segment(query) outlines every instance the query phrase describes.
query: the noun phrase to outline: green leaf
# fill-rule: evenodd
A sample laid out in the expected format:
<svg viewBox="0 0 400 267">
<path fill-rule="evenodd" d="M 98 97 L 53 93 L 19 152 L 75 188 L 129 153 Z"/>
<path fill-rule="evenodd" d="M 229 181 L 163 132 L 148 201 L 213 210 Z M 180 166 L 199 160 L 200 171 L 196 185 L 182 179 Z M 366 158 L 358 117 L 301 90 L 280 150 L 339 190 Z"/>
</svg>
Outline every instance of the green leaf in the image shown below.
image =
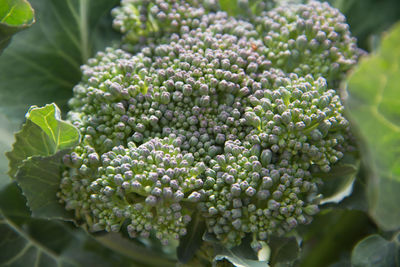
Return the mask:
<svg viewBox="0 0 400 267">
<path fill-rule="evenodd" d="M 13 133 L 18 129 L 17 125 L 11 123 L 4 115 L 0 114 L 0 189 L 1 189 L 7 184 L 11 181 L 10 177 L 6 174 L 8 170 L 8 160 L 6 157 L 4 152 L 10 150 L 13 142 L 14 140 L 14 135 Z"/>
<path fill-rule="evenodd" d="M 257 256 L 255 252 L 250 246 L 251 240 L 250 236 L 243 239 L 241 245 L 233 248 L 228 248 L 224 246 L 217 242 L 213 242 L 214 246 L 214 254 L 215 252 L 214 262 L 215 266 L 219 261 L 228 261 L 236 267 L 267 267 L 269 266 L 267 261 L 259 261 Z"/>
<path fill-rule="evenodd" d="M 359 242 L 353 250 L 351 260 L 352 266 L 357 267 L 383 267 L 400 266 L 400 249 L 398 244 L 394 241 L 388 241 L 380 236 L 376 234 L 367 237 Z"/>
<path fill-rule="evenodd" d="M 96 237 L 97 241 L 106 247 L 113 250 L 113 251 L 117 251 L 123 255 L 134 260 L 140 264 L 140 266 L 156 266 L 171 267 L 176 266 L 176 262 L 165 255 L 154 250 L 137 244 L 128 238 L 123 238 L 120 234 L 116 233 L 109 233 Z"/>
<path fill-rule="evenodd" d="M 271 237 L 268 243 L 270 247 L 271 251 L 271 257 L 270 262 L 271 266 L 291 266 L 293 262 L 297 260 L 300 252 L 300 248 L 298 243 L 295 237 Z"/>
<path fill-rule="evenodd" d="M 73 219 L 73 215 L 66 211 L 64 207 L 59 202 L 59 200 L 56 195 L 59 190 L 59 186 L 61 178 L 62 163 L 62 158 L 65 154 L 65 151 L 61 151 L 50 157 L 34 156 L 24 161 L 17 171 L 16 179 L 26 198 L 33 217 L 42 218 L 71 220 Z"/>
<path fill-rule="evenodd" d="M 30 4 L 25 0 L 2 0 L 0 7 L 0 55 L 4 48 L 8 45 L 12 36 L 16 33 L 30 26 L 34 23 L 34 12 Z"/>
<path fill-rule="evenodd" d="M 182 237 L 179 242 L 179 246 L 177 248 L 177 252 L 178 260 L 183 263 L 186 263 L 190 261 L 200 247 L 203 241 L 202 237 L 206 229 L 205 222 L 198 213 L 191 217 L 194 217 L 187 227 L 187 234 Z"/>
<path fill-rule="evenodd" d="M 400 172 L 400 75 L 400 49 L 398 45 L 400 41 L 400 24 L 397 24 L 385 37 L 378 52 L 363 59 L 348 80 L 348 90 L 349 94 L 347 105 L 354 128 L 359 130 L 361 152 L 365 166 L 369 166 L 368 196 L 369 213 L 378 225 L 385 230 L 395 230 L 400 228 Z"/>
<path fill-rule="evenodd" d="M 328 0 L 332 5 L 340 10 L 344 14 L 349 25 L 352 33 L 357 39 L 359 47 L 371 51 L 374 47 L 372 42 L 393 24 L 400 19 L 400 1 L 396 0 L 361 0 L 363 1 L 355 0 Z M 375 11 L 379 10 L 379 12 Z"/>
<path fill-rule="evenodd" d="M 25 203 L 25 200 L 16 184 L 12 183 L 0 191 L 0 234 L 1 238 L 0 247 L 0 265 L 17 267 L 22 266 L 52 267 L 55 266 L 66 267 L 95 266 L 107 267 L 118 266 L 146 266 L 124 256 L 117 251 L 113 251 L 103 246 L 82 230 L 74 227 L 70 224 L 52 220 L 36 219 L 30 218 L 29 211 Z"/>
<path fill-rule="evenodd" d="M 61 114 L 59 109 L 55 104 L 51 104 L 45 106 L 41 108 L 34 106 L 30 108 L 27 115 L 27 119 L 31 121 L 40 127 L 46 134 L 49 139 L 50 137 L 51 149 L 50 154 L 54 154 L 57 151 L 69 148 L 75 146 L 79 141 L 79 133 L 76 128 L 69 123 L 61 120 Z"/>
<path fill-rule="evenodd" d="M 219 0 L 219 4 L 222 10 L 226 12 L 231 16 L 239 15 L 240 11 L 238 4 L 238 1 L 236 0 Z"/>
<path fill-rule="evenodd" d="M 89 57 L 93 56 L 96 51 L 101 50 L 106 46 L 111 46 L 118 36 L 112 29 L 110 9 L 118 4 L 119 0 L 36 0 L 31 2 L 36 14 L 36 23 L 28 29 L 13 37 L 13 41 L 0 58 L 0 113 L 4 114 L 17 122 L 22 122 L 23 116 L 31 105 L 41 106 L 47 103 L 56 102 L 61 109 L 65 110 L 68 99 L 72 96 L 72 87 L 79 82 L 81 76 L 80 67 Z"/>
<path fill-rule="evenodd" d="M 16 141 L 13 146 L 13 150 L 6 154 L 10 161 L 10 170 L 9 174 L 16 179 L 24 194 L 27 199 L 30 208 L 32 212 L 32 216 L 50 219 L 51 218 L 61 218 L 70 220 L 73 217 L 60 205 L 56 195 L 58 191 L 61 178 L 62 166 L 61 164 L 62 158 L 68 150 L 79 143 L 80 136 L 79 132 L 73 125 L 61 120 L 61 115 L 58 107 L 53 103 L 41 108 L 37 107 L 32 107 L 26 115 L 27 121 L 23 126 L 21 131 L 16 134 Z"/>
<path fill-rule="evenodd" d="M 314 217 L 312 222 L 308 225 L 299 226 L 297 231 L 302 238 L 302 248 L 300 261 L 301 267 L 318 266 L 329 266 L 333 263 L 338 261 L 344 255 L 350 251 L 358 241 L 376 230 L 375 226 L 370 221 L 369 217 L 363 212 L 355 210 L 341 210 L 336 208 L 331 210 L 323 210 Z"/>
<path fill-rule="evenodd" d="M 61 120 L 61 115 L 58 107 L 54 104 L 50 104 L 41 108 L 37 107 L 32 107 L 28 112 L 26 116 L 27 122 L 23 125 L 22 130 L 15 135 L 16 141 L 11 152 L 7 152 L 6 154 L 10 161 L 10 168 L 9 173 L 11 177 L 15 177 L 15 175 L 22 162 L 32 156 L 50 156 L 54 154 L 58 151 L 70 148 L 78 144 L 80 137 L 79 132 L 75 127 L 68 123 Z"/>
<path fill-rule="evenodd" d="M 267 262 L 263 261 L 253 260 L 245 258 L 240 252 L 241 251 L 236 251 L 229 249 L 225 249 L 219 253 L 215 256 L 214 261 L 218 262 L 219 261 L 226 260 L 236 267 L 267 267 L 269 266 Z"/>
<path fill-rule="evenodd" d="M 317 177 L 321 177 L 324 183 L 321 189 L 321 192 L 324 197 L 321 201 L 321 204 L 334 203 L 338 203 L 351 194 L 353 190 L 353 185 L 356 179 L 356 176 L 359 170 L 359 161 L 354 156 L 346 155 L 338 164 L 334 165 L 329 173 L 318 174 Z"/>
</svg>

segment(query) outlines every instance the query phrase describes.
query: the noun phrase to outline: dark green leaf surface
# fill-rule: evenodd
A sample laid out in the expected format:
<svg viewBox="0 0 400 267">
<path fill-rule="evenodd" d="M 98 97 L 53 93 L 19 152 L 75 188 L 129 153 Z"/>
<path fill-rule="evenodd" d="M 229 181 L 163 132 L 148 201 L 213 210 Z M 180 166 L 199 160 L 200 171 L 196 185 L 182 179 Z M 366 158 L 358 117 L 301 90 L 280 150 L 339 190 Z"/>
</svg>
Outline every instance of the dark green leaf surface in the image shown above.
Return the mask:
<svg viewBox="0 0 400 267">
<path fill-rule="evenodd" d="M 179 242 L 179 245 L 177 249 L 177 255 L 180 262 L 186 263 L 192 259 L 192 258 L 200 247 L 202 243 L 202 237 L 206 229 L 205 223 L 199 214 L 193 216 L 193 220 L 188 224 L 187 231 L 188 233 L 181 238 Z"/>
<path fill-rule="evenodd" d="M 97 266 L 102 267 L 127 266 L 145 266 L 141 264 L 138 264 L 123 256 L 117 251 L 113 251 L 101 245 L 82 230 L 73 227 L 69 224 L 53 220 L 34 219 L 30 217 L 29 210 L 26 205 L 25 200 L 16 184 L 12 183 L 0 191 L 0 266 L 7 266 L 18 267 L 25 266 L 48 267 L 58 266 L 63 267 Z"/>
<path fill-rule="evenodd" d="M 376 230 L 365 213 L 359 211 L 334 209 L 332 210 L 323 210 L 315 216 L 311 224 L 299 227 L 298 232 L 303 239 L 302 244 L 302 248 L 300 262 L 300 267 L 312 267 L 329 266 L 340 259 L 342 255 L 351 250 L 358 241 Z"/>
<path fill-rule="evenodd" d="M 80 66 L 97 51 L 103 49 L 105 45 L 110 45 L 115 36 L 111 28 L 111 19 L 109 15 L 110 9 L 117 4 L 117 0 L 36 0 L 31 3 L 36 13 L 36 23 L 28 29 L 15 36 L 10 46 L 5 50 L 0 59 L 0 113 L 20 122 L 30 105 L 43 105 L 55 101 L 63 110 L 72 94 L 72 88 L 80 79 Z"/>
<path fill-rule="evenodd" d="M 22 130 L 15 135 L 16 140 L 14 144 L 11 152 L 7 152 L 6 154 L 10 161 L 10 168 L 9 173 L 11 177 L 14 177 L 23 161 L 33 156 L 49 156 L 54 154 L 58 151 L 70 148 L 78 144 L 80 137 L 78 130 L 70 124 L 61 120 L 61 115 L 58 107 L 54 104 L 50 104 L 41 108 L 37 107 L 34 107 L 30 109 L 26 116 L 27 122 L 23 125 Z"/>
<path fill-rule="evenodd" d="M 9 43 L 13 34 L 30 26 L 34 21 L 34 12 L 30 4 L 25 0 L 2 0 L 0 6 L 0 55 L 2 51 Z"/>
<path fill-rule="evenodd" d="M 147 266 L 156 267 L 154 266 L 171 267 L 176 266 L 175 260 L 168 258 L 165 254 L 158 252 L 153 249 L 140 246 L 128 238 L 124 237 L 117 233 L 109 233 L 96 237 L 97 241 L 106 247 L 115 251 L 116 251 L 140 264 L 140 266 Z"/>
<path fill-rule="evenodd" d="M 379 41 L 379 37 L 383 31 L 387 30 L 394 23 L 400 19 L 400 1 L 396 0 L 328 0 L 332 5 L 340 10 L 346 17 L 348 23 L 349 23 L 351 32 L 358 40 L 358 45 L 363 49 L 371 51 L 376 47 L 374 47 Z"/>
<path fill-rule="evenodd" d="M 365 163 L 370 169 L 369 173 L 370 179 L 368 185 L 369 213 L 380 227 L 386 230 L 395 230 L 400 228 L 400 111 L 400 100 L 399 96 L 400 88 L 400 51 L 399 47 L 400 39 L 400 24 L 397 24 L 382 41 L 381 48 L 377 53 L 363 59 L 356 70 L 348 79 L 348 88 L 349 94 L 348 103 L 348 109 L 355 126 L 364 142 L 360 145 Z"/>
<path fill-rule="evenodd" d="M 46 157 L 34 156 L 24 161 L 17 171 L 16 179 L 26 198 L 33 217 L 52 219 L 61 219 L 72 220 L 73 216 L 68 212 L 65 209 L 60 203 L 56 195 L 59 190 L 62 158 L 66 151 L 62 151 L 54 155 Z"/>
<path fill-rule="evenodd" d="M 359 169 L 359 160 L 358 160 L 352 156 L 348 156 L 346 155 L 338 164 L 334 165 L 330 172 L 322 174 L 317 176 L 322 178 L 324 183 L 321 192 L 324 197 L 321 201 L 321 204 L 334 203 L 338 203 L 348 196 L 352 193 L 353 185 L 354 182 Z"/>
<path fill-rule="evenodd" d="M 285 238 L 287 237 L 272 237 L 269 242 L 270 247 L 271 251 L 271 257 L 270 262 L 272 266 L 291 266 L 294 261 L 299 257 L 300 248 L 298 243 L 295 237 Z"/>
<path fill-rule="evenodd" d="M 359 242 L 353 250 L 351 260 L 352 266 L 357 267 L 384 267 L 399 266 L 400 262 L 400 249 L 398 243 L 385 240 L 385 239 L 380 236 L 375 234 L 367 237 Z"/>
</svg>

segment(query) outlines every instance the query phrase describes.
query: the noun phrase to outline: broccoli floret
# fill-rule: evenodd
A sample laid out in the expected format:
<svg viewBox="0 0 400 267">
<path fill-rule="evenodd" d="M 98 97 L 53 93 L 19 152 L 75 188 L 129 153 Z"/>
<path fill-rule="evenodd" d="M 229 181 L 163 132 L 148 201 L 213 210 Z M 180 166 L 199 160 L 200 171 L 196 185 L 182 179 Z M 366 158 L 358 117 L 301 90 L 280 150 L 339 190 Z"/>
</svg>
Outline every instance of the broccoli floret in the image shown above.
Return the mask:
<svg viewBox="0 0 400 267">
<path fill-rule="evenodd" d="M 200 203 L 199 207 L 207 217 L 206 221 L 209 231 L 213 233 L 221 240 L 230 246 L 238 245 L 245 234 L 251 233 L 255 234 L 258 240 L 266 240 L 271 233 L 284 233 L 292 229 L 299 224 L 303 224 L 311 221 L 311 215 L 318 210 L 318 187 L 319 179 L 312 176 L 310 172 L 295 165 L 284 164 L 275 160 L 273 153 L 267 149 L 261 152 L 253 149 L 248 149 L 239 141 L 226 141 L 223 155 L 219 155 L 209 163 L 209 167 L 206 171 L 204 186 L 206 191 L 206 200 Z"/>
<path fill-rule="evenodd" d="M 300 76 L 304 76 L 310 74 L 316 78 L 322 76 L 330 83 L 340 81 L 347 70 L 354 66 L 361 52 L 357 47 L 355 38 L 352 37 L 349 31 L 349 27 L 340 11 L 334 8 L 330 7 L 328 3 L 321 3 L 316 1 L 312 1 L 308 4 L 296 4 L 278 6 L 278 7 L 257 17 L 255 21 L 265 46 L 264 52 L 271 61 L 273 66 L 281 69 L 288 73 L 294 72 Z"/>
<path fill-rule="evenodd" d="M 183 25 L 191 28 L 204 27 L 204 22 L 202 23 L 201 18 L 206 12 L 216 10 L 217 8 L 217 2 L 213 0 L 200 1 L 196 0 L 177 0 L 169 1 L 159 0 L 155 1 L 143 0 L 122 0 L 120 7 L 113 9 L 112 14 L 115 18 L 113 22 L 114 28 L 124 34 L 123 42 L 126 43 L 125 48 L 129 50 L 135 51 L 138 44 L 153 43 L 158 39 L 169 34 L 178 32 Z"/>
<path fill-rule="evenodd" d="M 222 242 L 230 246 L 238 245 L 246 234 L 254 233 L 256 240 L 266 240 L 272 234 L 284 234 L 298 225 L 310 222 L 321 198 L 319 191 L 322 181 L 316 174 L 329 171 L 332 166 L 341 159 L 348 148 L 349 123 L 343 115 L 343 107 L 337 90 L 330 89 L 355 62 L 358 51 L 341 14 L 327 4 L 289 5 L 287 10 L 280 6 L 254 18 L 262 24 L 231 17 L 223 12 L 213 12 L 196 1 L 126 1 L 114 12 L 116 25 L 125 33 L 125 44 L 138 45 L 137 40 L 130 37 L 137 30 L 137 36 L 147 38 L 138 51 L 134 53 L 112 47 L 98 54 L 82 67 L 82 81 L 75 87 L 68 119 L 79 128 L 83 137 L 80 145 L 64 159 L 65 165 L 59 198 L 68 210 L 74 210 L 77 218 L 91 230 L 119 231 L 123 225 L 131 237 L 153 235 L 164 243 L 185 234 L 187 224 L 193 212 L 199 212 L 204 218 L 209 233 L 213 234 Z M 153 43 L 149 38 L 158 38 Z"/>
<path fill-rule="evenodd" d="M 161 139 L 154 138 L 137 147 L 134 143 L 128 143 L 127 147 L 117 146 L 99 156 L 94 149 L 88 146 L 76 149 L 71 155 L 67 155 L 64 159 L 64 163 L 73 168 L 65 173 L 61 184 L 60 199 L 65 203 L 67 210 L 75 210 L 77 217 L 85 220 L 89 230 L 94 231 L 104 230 L 111 231 L 119 231 L 122 225 L 127 222 L 127 231 L 131 237 L 148 237 L 152 231 L 165 245 L 170 238 L 177 239 L 182 235 L 186 234 L 186 224 L 191 220 L 190 211 L 181 206 L 181 202 L 198 202 L 204 193 L 203 182 L 199 177 L 205 169 L 204 163 L 194 161 L 192 153 L 182 153 L 180 149 L 181 140 L 172 135 L 168 138 Z"/>
</svg>

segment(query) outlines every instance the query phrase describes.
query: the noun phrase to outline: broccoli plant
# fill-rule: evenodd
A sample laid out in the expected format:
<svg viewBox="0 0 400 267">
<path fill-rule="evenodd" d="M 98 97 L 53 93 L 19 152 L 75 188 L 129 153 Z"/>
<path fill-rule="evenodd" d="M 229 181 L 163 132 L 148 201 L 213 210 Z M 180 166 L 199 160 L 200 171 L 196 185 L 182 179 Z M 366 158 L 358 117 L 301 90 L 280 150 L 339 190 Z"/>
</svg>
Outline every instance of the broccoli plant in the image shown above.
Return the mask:
<svg viewBox="0 0 400 267">
<path fill-rule="evenodd" d="M 32 85 L 42 88 L 37 92 L 54 92 L 39 101 L 25 99 L 31 107 L 10 151 L 6 153 L 9 163 L 8 175 L 13 179 L 0 192 L 0 231 L 11 237 L 0 248 L 0 264 L 22 267 L 29 257 L 35 257 L 36 266 L 85 266 L 251 266 L 322 266 L 334 263 L 339 265 L 370 266 L 363 256 L 381 244 L 387 248 L 375 253 L 377 266 L 396 266 L 400 211 L 381 220 L 388 182 L 397 179 L 378 180 L 379 174 L 396 175 L 395 162 L 382 165 L 378 153 L 384 157 L 396 155 L 396 148 L 385 153 L 389 142 L 396 142 L 377 129 L 376 137 L 386 141 L 376 150 L 365 132 L 372 130 L 362 111 L 367 102 L 360 94 L 363 85 L 371 96 L 374 91 L 358 78 L 365 69 L 367 52 L 359 48 L 344 15 L 328 3 L 317 1 L 272 1 L 180 0 L 168 1 L 126 0 L 97 4 L 82 0 L 77 2 L 51 3 L 55 18 L 62 9 L 68 10 L 51 33 L 38 28 L 25 36 L 26 40 L 44 36 L 43 46 L 54 50 L 54 55 L 33 48 L 25 58 L 16 55 L 14 50 L 23 49 L 24 36 L 0 58 L 0 62 L 26 60 L 27 69 L 47 77 L 49 84 L 43 85 L 43 78 L 31 78 Z M 381 129 L 397 130 L 395 109 L 380 104 L 395 105 L 383 92 L 380 88 L 369 116 L 379 121 Z M 46 7 L 37 4 L 38 24 L 46 22 Z M 37 65 L 34 61 L 36 53 L 52 60 L 48 66 Z M 20 219 L 5 202 L 9 198 L 24 217 Z M 63 43 L 55 29 L 63 29 L 70 39 Z M 346 242 L 332 244 L 335 235 L 347 236 Z M 47 228 L 54 232 L 53 241 L 43 237 Z M 388 57 L 379 66 L 396 66 Z M 70 72 L 57 72 L 64 64 L 72 67 Z M 10 84 L 0 82 L 0 90 L 11 90 Z M 395 41 L 393 37 L 381 46 L 387 49 Z M 345 77 L 356 68 L 348 83 Z M 379 184 L 379 189 L 374 191 L 373 184 Z M 392 190 L 400 188 L 395 182 Z"/>
</svg>

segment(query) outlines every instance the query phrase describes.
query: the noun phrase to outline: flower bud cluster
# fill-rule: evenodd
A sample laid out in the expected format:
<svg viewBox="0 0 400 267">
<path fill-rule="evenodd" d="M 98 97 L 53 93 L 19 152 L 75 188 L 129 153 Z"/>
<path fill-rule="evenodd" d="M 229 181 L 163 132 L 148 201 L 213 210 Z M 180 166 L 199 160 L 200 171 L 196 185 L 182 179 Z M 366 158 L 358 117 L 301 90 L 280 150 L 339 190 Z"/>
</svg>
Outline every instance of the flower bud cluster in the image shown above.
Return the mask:
<svg viewBox="0 0 400 267">
<path fill-rule="evenodd" d="M 116 25 L 125 35 L 125 43 L 138 44 L 129 36 L 136 32 L 137 37 L 158 38 L 151 44 L 147 40 L 139 51 L 133 54 L 121 49 L 108 48 L 91 59 L 82 68 L 82 80 L 74 89 L 74 95 L 70 102 L 69 120 L 78 127 L 83 136 L 81 144 L 64 158 L 65 167 L 59 197 L 68 210 L 74 210 L 76 215 L 92 231 L 118 231 L 124 226 L 131 237 L 153 235 L 164 243 L 184 235 L 192 214 L 196 209 L 204 218 L 209 232 L 229 246 L 237 245 L 246 234 L 254 233 L 258 240 L 266 240 L 270 234 L 283 234 L 300 224 L 308 223 L 318 210 L 320 181 L 316 173 L 329 171 L 347 150 L 349 127 L 338 92 L 330 88 L 357 59 L 358 53 L 342 16 L 327 4 L 288 5 L 287 9 L 277 7 L 257 18 L 259 24 L 230 17 L 225 12 L 207 13 L 211 9 L 195 1 L 147 1 L 131 0 L 122 2 L 122 6 L 114 11 Z"/>
<path fill-rule="evenodd" d="M 318 1 L 312 1 L 307 4 L 292 5 L 283 5 L 263 14 L 255 19 L 255 25 L 259 25 L 258 28 L 265 46 L 265 50 L 263 52 L 272 63 L 273 66 L 281 69 L 288 73 L 294 72 L 300 76 L 304 76 L 310 74 L 317 78 L 322 76 L 327 80 L 329 84 L 336 82 L 336 84 L 352 66 L 354 66 L 361 52 L 357 47 L 355 38 L 351 36 L 348 25 L 345 20 L 345 17 L 337 9 L 330 7 L 328 3 L 322 3 Z"/>
<path fill-rule="evenodd" d="M 195 162 L 193 155 L 189 153 L 182 154 L 179 146 L 180 140 L 171 134 L 170 138 L 161 139 L 157 138 L 152 139 L 138 147 L 132 143 L 128 143 L 127 148 L 117 146 L 99 156 L 94 149 L 88 146 L 76 149 L 73 153 L 65 156 L 64 163 L 68 166 L 73 167 L 72 171 L 64 173 L 59 197 L 63 199 L 68 210 L 74 210 L 80 218 L 86 219 L 89 230 L 94 231 L 104 230 L 109 231 L 119 231 L 123 224 L 127 222 L 127 231 L 131 237 L 148 237 L 152 231 L 165 245 L 171 239 L 178 239 L 182 235 L 186 234 L 186 224 L 191 220 L 190 211 L 183 207 L 182 202 L 198 203 L 204 194 L 203 180 L 198 177 L 205 171 L 205 163 Z"/>
</svg>

